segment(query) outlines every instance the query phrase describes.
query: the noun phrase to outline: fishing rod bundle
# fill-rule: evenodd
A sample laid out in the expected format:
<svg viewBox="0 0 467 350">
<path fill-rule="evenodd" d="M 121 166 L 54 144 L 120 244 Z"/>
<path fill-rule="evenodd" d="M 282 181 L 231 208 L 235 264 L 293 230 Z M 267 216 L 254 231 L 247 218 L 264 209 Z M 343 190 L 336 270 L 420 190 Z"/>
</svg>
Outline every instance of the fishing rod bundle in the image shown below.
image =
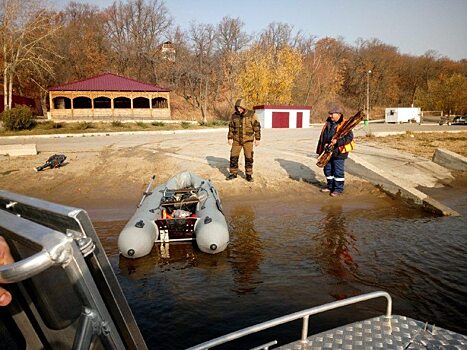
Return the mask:
<svg viewBox="0 0 467 350">
<path fill-rule="evenodd" d="M 336 132 L 332 139 L 338 140 L 342 138 L 348 134 L 351 130 L 363 120 L 364 116 L 363 111 L 358 111 L 355 115 L 345 121 L 343 125 Z M 328 163 L 332 156 L 335 147 L 332 143 L 328 143 L 325 147 L 323 152 L 319 156 L 316 165 L 322 168 Z"/>
</svg>

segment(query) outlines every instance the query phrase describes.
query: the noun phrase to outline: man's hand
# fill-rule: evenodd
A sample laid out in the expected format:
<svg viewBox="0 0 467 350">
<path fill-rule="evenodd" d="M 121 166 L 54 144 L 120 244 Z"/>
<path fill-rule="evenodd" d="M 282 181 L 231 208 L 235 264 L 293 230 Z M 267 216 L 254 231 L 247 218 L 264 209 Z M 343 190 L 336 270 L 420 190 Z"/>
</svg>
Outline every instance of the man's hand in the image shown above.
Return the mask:
<svg viewBox="0 0 467 350">
<path fill-rule="evenodd" d="M 0 265 L 7 265 L 13 263 L 14 261 L 11 255 L 8 244 L 2 236 L 0 236 Z M 5 289 L 4 288 L 0 287 L 0 307 L 5 306 L 6 306 L 11 302 L 12 298 L 11 294 Z"/>
<path fill-rule="evenodd" d="M 255 140 L 255 142 L 254 142 L 256 147 L 260 146 L 260 140 Z"/>
<path fill-rule="evenodd" d="M 337 143 L 337 139 L 332 138 L 334 139 L 331 140 L 331 144 L 334 145 Z"/>
<path fill-rule="evenodd" d="M 231 145 L 233 144 L 233 139 L 228 139 L 228 144 Z"/>
</svg>

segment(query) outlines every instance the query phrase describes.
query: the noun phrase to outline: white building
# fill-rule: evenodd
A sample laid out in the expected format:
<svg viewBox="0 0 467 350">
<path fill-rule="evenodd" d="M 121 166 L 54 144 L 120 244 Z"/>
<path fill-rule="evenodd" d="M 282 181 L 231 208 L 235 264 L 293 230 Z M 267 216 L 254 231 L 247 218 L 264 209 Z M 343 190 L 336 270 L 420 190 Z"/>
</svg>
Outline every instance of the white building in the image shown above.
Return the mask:
<svg viewBox="0 0 467 350">
<path fill-rule="evenodd" d="M 414 107 L 395 107 L 391 108 L 385 108 L 385 123 L 402 123 L 413 122 L 420 123 L 421 113 L 421 109 Z"/>
<path fill-rule="evenodd" d="M 310 116 L 311 106 L 297 106 L 275 105 L 261 105 L 253 107 L 263 128 L 309 128 L 310 122 Z"/>
</svg>

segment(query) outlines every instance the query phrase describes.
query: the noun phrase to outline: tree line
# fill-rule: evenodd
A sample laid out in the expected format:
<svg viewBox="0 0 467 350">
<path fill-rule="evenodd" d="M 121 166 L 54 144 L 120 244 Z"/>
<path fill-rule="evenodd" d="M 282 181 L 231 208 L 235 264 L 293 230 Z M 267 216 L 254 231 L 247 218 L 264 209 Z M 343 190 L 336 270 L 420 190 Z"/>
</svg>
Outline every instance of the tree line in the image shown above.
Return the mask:
<svg viewBox="0 0 467 350">
<path fill-rule="evenodd" d="M 203 121 L 210 117 L 224 118 L 228 116 L 237 97 L 243 96 L 251 106 L 259 104 L 288 104 L 311 105 L 314 118 L 325 118 L 327 105 L 332 101 L 340 103 L 349 110 L 365 109 L 368 86 L 371 115 L 381 115 L 385 107 L 416 106 L 426 110 L 442 111 L 446 114 L 467 114 L 467 60 L 454 61 L 431 50 L 420 56 L 401 54 L 398 49 L 377 39 L 359 39 L 352 45 L 339 38 L 320 38 L 296 29 L 287 23 L 273 22 L 257 35 L 247 33 L 241 18 L 224 17 L 218 24 L 192 22 L 185 31 L 175 24 L 163 0 L 121 0 L 104 9 L 88 4 L 71 2 L 62 10 L 48 9 L 42 0 L 3 0 L 0 6 L 0 30 L 2 77 L 5 107 L 11 108 L 12 95 L 17 94 L 40 98 L 45 108 L 48 87 L 109 72 L 168 87 L 194 107 Z M 173 57 L 168 58 L 164 56 L 160 46 L 169 41 L 174 49 Z"/>
</svg>

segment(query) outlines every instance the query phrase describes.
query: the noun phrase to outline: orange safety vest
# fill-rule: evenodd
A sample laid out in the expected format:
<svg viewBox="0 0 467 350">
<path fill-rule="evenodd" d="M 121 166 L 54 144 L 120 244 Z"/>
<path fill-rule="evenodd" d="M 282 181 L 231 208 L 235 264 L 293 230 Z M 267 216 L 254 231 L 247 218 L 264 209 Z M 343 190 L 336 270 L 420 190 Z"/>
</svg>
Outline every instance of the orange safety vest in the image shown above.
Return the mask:
<svg viewBox="0 0 467 350">
<path fill-rule="evenodd" d="M 353 140 L 349 143 L 338 147 L 338 148 L 341 154 L 350 152 L 351 151 L 355 149 L 356 145 L 354 141 Z M 343 119 L 342 122 L 337 125 L 336 132 L 341 128 L 345 121 L 345 119 Z"/>
</svg>

